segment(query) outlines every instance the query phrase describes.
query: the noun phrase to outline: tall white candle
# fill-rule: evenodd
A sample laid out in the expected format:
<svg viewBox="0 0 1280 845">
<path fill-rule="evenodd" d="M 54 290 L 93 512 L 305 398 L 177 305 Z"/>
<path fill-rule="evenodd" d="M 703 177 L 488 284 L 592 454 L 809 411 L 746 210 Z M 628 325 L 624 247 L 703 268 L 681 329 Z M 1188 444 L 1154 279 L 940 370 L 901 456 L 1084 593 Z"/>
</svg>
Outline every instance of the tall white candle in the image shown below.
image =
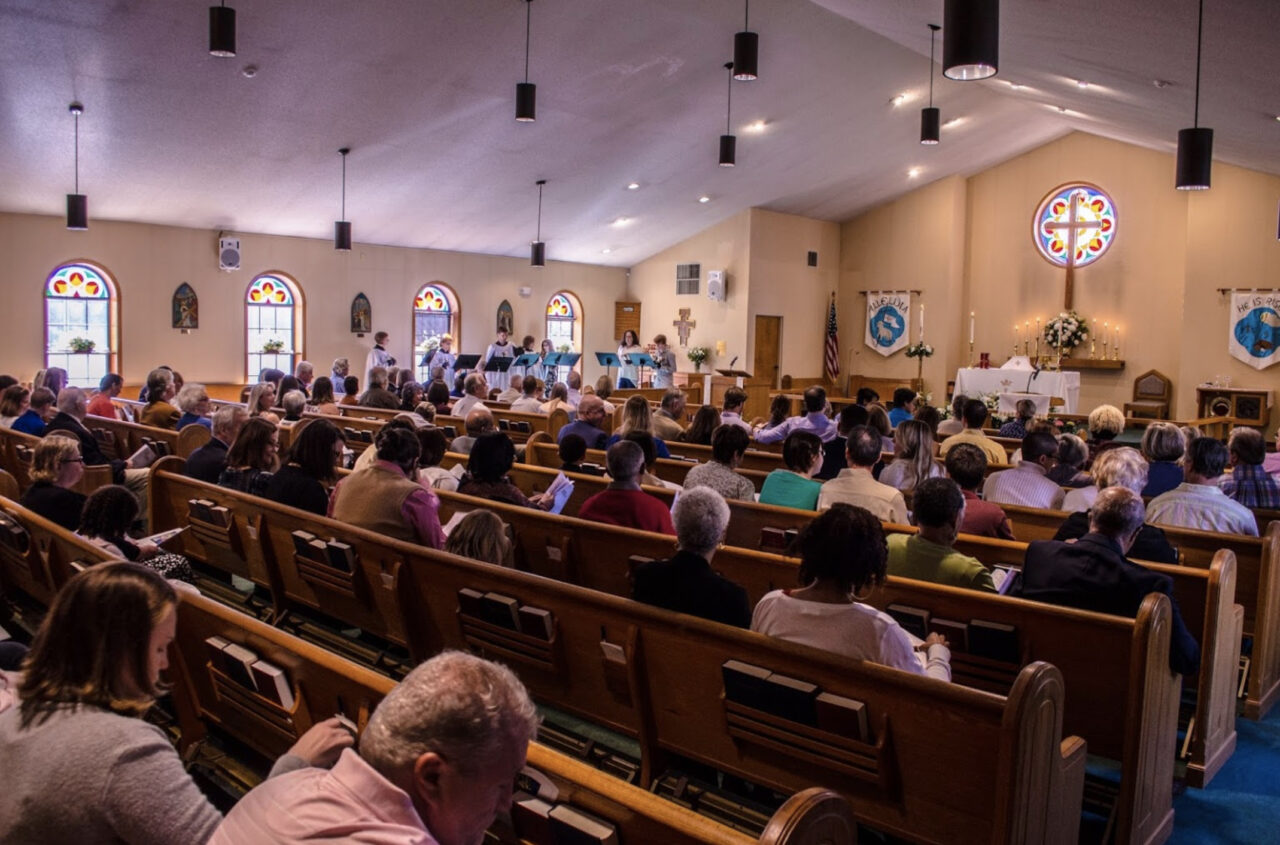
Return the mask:
<svg viewBox="0 0 1280 845">
<path fill-rule="evenodd" d="M 970 317 L 970 323 L 969 342 L 972 344 L 974 340 L 975 312 L 971 312 Z"/>
<path fill-rule="evenodd" d="M 925 308 L 922 302 L 919 309 L 919 342 L 923 342 L 924 338 L 925 316 Z"/>
</svg>

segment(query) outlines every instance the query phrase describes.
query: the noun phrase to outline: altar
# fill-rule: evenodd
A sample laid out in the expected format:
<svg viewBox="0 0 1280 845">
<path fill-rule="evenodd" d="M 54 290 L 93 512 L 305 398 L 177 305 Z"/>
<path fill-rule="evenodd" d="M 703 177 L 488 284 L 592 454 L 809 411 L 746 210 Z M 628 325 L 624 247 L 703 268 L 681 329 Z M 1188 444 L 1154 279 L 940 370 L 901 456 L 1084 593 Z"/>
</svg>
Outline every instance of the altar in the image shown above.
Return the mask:
<svg viewBox="0 0 1280 845">
<path fill-rule="evenodd" d="M 1077 413 L 1080 390 L 1080 373 L 1069 371 L 1051 371 L 1043 370 L 1036 374 L 1033 370 L 1011 369 L 998 369 L 962 368 L 957 371 L 955 382 L 955 392 L 975 399 L 985 394 L 1032 394 L 1062 397 L 1065 401 L 1063 412 L 1070 414 Z"/>
</svg>

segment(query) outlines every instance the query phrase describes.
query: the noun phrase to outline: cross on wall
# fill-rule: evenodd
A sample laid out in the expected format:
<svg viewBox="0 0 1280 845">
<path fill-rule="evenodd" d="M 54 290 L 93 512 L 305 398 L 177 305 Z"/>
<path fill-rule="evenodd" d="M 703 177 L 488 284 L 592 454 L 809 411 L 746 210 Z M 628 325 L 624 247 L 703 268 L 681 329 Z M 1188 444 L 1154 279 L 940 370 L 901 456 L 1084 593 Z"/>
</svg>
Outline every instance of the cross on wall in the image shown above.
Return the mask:
<svg viewBox="0 0 1280 845">
<path fill-rule="evenodd" d="M 691 330 L 696 327 L 696 321 L 690 320 L 691 309 L 687 308 L 682 308 L 678 310 L 679 315 L 679 319 L 672 324 L 677 330 L 681 347 L 687 347 L 689 336 Z"/>
<path fill-rule="evenodd" d="M 1066 255 L 1064 301 L 1064 310 L 1072 311 L 1075 261 L 1078 243 L 1086 239 L 1091 230 L 1101 232 L 1101 220 L 1080 220 L 1077 211 L 1079 205 L 1088 197 L 1083 190 L 1072 192 L 1068 200 L 1068 219 L 1064 222 L 1048 222 L 1043 224 L 1044 230 L 1066 230 Z"/>
</svg>

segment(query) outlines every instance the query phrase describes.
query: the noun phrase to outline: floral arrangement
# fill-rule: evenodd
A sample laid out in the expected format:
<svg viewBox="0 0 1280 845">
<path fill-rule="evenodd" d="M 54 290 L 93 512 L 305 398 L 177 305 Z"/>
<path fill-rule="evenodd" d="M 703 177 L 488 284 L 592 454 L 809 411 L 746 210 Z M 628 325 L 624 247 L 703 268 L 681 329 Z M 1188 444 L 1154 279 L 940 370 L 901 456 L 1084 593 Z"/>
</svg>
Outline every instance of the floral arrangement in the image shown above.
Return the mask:
<svg viewBox="0 0 1280 845">
<path fill-rule="evenodd" d="M 701 366 L 709 358 L 709 350 L 705 347 L 698 346 L 690 348 L 687 352 L 687 357 L 694 365 L 696 370 L 700 370 Z"/>
<path fill-rule="evenodd" d="M 556 351 L 560 353 L 571 353 L 574 351 L 570 343 L 563 343 L 556 347 Z"/>
<path fill-rule="evenodd" d="M 925 358 L 930 357 L 934 354 L 934 350 L 932 346 L 921 341 L 919 341 L 906 347 L 905 352 L 906 357 L 911 358 Z"/>
<path fill-rule="evenodd" d="M 1057 350 L 1064 354 L 1069 354 L 1075 348 L 1089 339 L 1089 328 L 1085 319 L 1076 312 L 1072 311 L 1062 313 L 1047 322 L 1044 329 L 1043 338 L 1050 348 Z"/>
<path fill-rule="evenodd" d="M 431 352 L 439 348 L 440 344 L 440 336 L 436 334 L 432 334 L 425 337 L 418 343 L 416 348 L 418 352 L 423 353 Z"/>
<path fill-rule="evenodd" d="M 262 350 L 264 354 L 272 354 L 281 352 L 284 348 L 285 345 L 283 340 L 277 339 L 271 339 L 264 342 Z"/>
<path fill-rule="evenodd" d="M 1080 427 L 1075 421 L 1065 420 L 1058 418 L 1051 418 L 1050 422 L 1055 428 L 1059 435 L 1066 434 L 1077 434 Z"/>
<path fill-rule="evenodd" d="M 70 349 L 76 353 L 92 353 L 97 345 L 94 340 L 81 337 L 74 337 L 69 342 Z"/>
</svg>

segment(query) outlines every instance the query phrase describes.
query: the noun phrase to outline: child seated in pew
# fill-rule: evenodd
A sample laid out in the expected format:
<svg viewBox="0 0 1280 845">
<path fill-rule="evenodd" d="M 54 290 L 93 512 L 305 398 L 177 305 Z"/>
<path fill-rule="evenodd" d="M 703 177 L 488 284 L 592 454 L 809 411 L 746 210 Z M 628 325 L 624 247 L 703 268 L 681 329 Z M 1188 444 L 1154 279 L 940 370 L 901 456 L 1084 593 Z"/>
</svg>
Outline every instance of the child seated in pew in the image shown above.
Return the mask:
<svg viewBox="0 0 1280 845">
<path fill-rule="evenodd" d="M 977 491 L 983 483 L 987 464 L 987 456 L 983 450 L 971 444 L 959 444 L 949 451 L 945 460 L 945 466 L 948 474 L 959 487 L 964 497 L 965 506 L 959 530 L 964 533 L 1010 540 L 1015 540 L 1010 521 L 1002 508 L 996 503 L 983 501 Z"/>
<path fill-rule="evenodd" d="M 916 487 L 913 502 L 913 515 L 919 530 L 918 535 L 892 534 L 888 537 L 888 574 L 895 576 L 988 592 L 996 592 L 991 573 L 976 559 L 956 551 L 954 547 L 965 508 L 965 499 L 956 482 L 945 478 L 929 478 Z"/>
<path fill-rule="evenodd" d="M 837 502 L 807 525 L 793 544 L 801 559 L 798 589 L 776 590 L 765 595 L 755 607 L 750 629 L 775 637 L 808 645 L 852 658 L 866 660 L 945 681 L 951 680 L 950 653 L 946 639 L 934 632 L 923 643 L 910 635 L 890 616 L 858 600 L 857 595 L 880 584 L 886 576 L 887 545 L 880 521 L 865 509 Z"/>
<path fill-rule="evenodd" d="M 601 476 L 604 472 L 596 466 L 587 467 L 583 463 L 586 455 L 587 447 L 586 441 L 582 436 L 575 434 L 568 434 L 558 443 L 559 455 L 562 462 L 560 471 Z"/>
<path fill-rule="evenodd" d="M 444 551 L 474 560 L 510 568 L 515 567 L 512 556 L 513 548 L 510 527 L 491 511 L 480 508 L 467 514 L 449 531 Z"/>
<path fill-rule="evenodd" d="M 128 537 L 127 532 L 138 517 L 140 509 L 138 500 L 130 490 L 120 485 L 109 485 L 94 492 L 85 503 L 77 533 L 97 546 L 119 558 L 140 563 L 168 579 L 195 584 L 194 573 L 187 558 L 180 554 L 166 552 L 154 543 L 144 539 L 136 543 Z"/>
</svg>

